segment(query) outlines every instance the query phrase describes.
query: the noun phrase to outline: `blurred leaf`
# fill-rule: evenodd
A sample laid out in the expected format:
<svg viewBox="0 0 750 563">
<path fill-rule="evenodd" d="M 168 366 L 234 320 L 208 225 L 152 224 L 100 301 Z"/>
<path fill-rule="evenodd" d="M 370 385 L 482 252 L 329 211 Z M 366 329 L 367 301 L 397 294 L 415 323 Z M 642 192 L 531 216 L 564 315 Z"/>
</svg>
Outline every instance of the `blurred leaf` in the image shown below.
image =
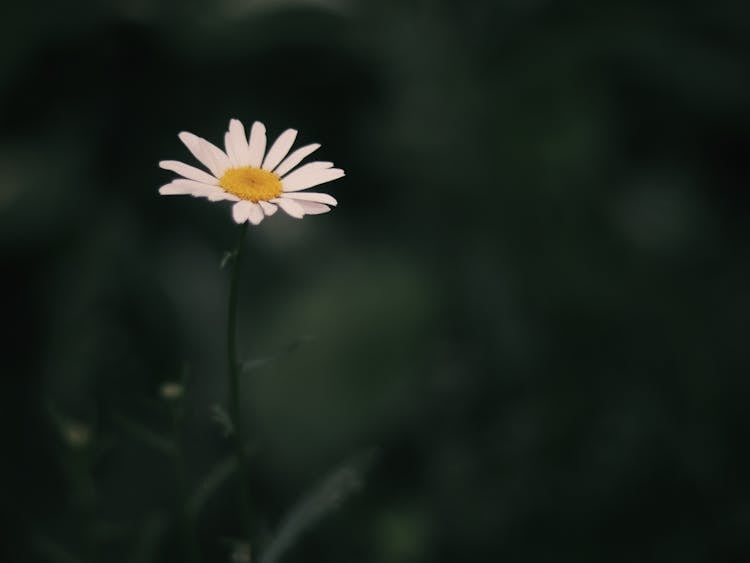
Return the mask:
<svg viewBox="0 0 750 563">
<path fill-rule="evenodd" d="M 305 335 L 297 337 L 293 340 L 276 355 L 263 358 L 259 358 L 245 361 L 241 365 L 242 374 L 262 368 L 276 361 L 292 355 L 294 353 L 305 344 L 314 341 L 314 337 Z"/>
<path fill-rule="evenodd" d="M 84 561 L 70 553 L 63 547 L 49 539 L 41 537 L 37 537 L 34 539 L 33 546 L 34 550 L 45 559 L 54 563 L 84 563 Z"/>
<path fill-rule="evenodd" d="M 220 262 L 220 267 L 219 265 L 220 270 L 224 270 L 229 264 L 236 256 L 236 251 L 225 251 Z"/>
<path fill-rule="evenodd" d="M 152 431 L 141 424 L 130 419 L 119 413 L 113 413 L 112 418 L 114 424 L 140 442 L 169 456 L 174 456 L 177 451 L 176 445 L 170 440 Z"/>
<path fill-rule="evenodd" d="M 234 426 L 230 416 L 222 406 L 218 404 L 211 405 L 211 420 L 219 425 L 224 436 L 227 437 L 233 434 L 234 430 Z"/>
<path fill-rule="evenodd" d="M 314 489 L 295 506 L 281 524 L 279 530 L 264 552 L 260 559 L 260 563 L 275 563 L 293 546 L 301 535 L 331 511 L 338 507 L 349 496 L 361 488 L 362 484 L 362 473 L 371 462 L 374 452 L 369 452 L 356 458 L 330 474 L 318 487 Z"/>
<path fill-rule="evenodd" d="M 138 536 L 134 543 L 132 555 L 130 559 L 132 563 L 149 563 L 154 561 L 157 551 L 160 537 L 165 527 L 164 518 L 158 514 L 154 514 L 145 520 Z"/>
<path fill-rule="evenodd" d="M 206 503 L 229 477 L 237 470 L 237 460 L 233 457 L 229 457 L 216 464 L 195 489 L 193 493 L 188 500 L 187 505 L 187 511 L 192 517 L 196 517 Z"/>
</svg>

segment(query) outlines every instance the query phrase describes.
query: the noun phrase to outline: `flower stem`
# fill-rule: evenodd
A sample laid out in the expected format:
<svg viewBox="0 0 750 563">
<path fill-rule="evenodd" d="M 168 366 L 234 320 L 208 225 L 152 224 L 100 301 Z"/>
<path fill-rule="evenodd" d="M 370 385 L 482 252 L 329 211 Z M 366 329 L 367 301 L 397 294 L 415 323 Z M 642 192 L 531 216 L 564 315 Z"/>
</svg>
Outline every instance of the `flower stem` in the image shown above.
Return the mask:
<svg viewBox="0 0 750 563">
<path fill-rule="evenodd" d="M 227 335 L 227 356 L 229 384 L 228 389 L 228 410 L 233 428 L 233 440 L 238 463 L 238 467 L 241 519 L 242 532 L 249 540 L 250 508 L 250 495 L 247 481 L 249 470 L 249 466 L 245 450 L 240 416 L 239 395 L 239 379 L 240 365 L 237 357 L 236 340 L 238 284 L 242 252 L 248 223 L 244 222 L 240 228 L 240 236 L 233 257 L 229 296 Z"/>
<path fill-rule="evenodd" d="M 95 528 L 97 521 L 96 515 L 97 499 L 96 486 L 91 471 L 91 452 L 87 450 L 73 452 L 73 475 L 75 482 L 77 501 L 81 514 L 84 545 L 86 555 L 85 560 L 89 563 L 95 563 L 98 558 L 98 548 Z"/>
</svg>

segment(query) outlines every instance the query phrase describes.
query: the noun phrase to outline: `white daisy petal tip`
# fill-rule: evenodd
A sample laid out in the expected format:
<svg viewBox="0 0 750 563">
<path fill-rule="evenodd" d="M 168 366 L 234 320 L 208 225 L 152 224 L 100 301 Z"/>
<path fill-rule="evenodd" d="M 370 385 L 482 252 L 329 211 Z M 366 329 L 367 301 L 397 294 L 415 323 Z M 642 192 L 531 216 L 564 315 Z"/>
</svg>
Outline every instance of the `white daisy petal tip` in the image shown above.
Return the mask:
<svg viewBox="0 0 750 563">
<path fill-rule="evenodd" d="M 301 219 L 305 214 L 304 208 L 297 202 L 293 200 L 286 198 L 279 198 L 271 201 L 279 205 L 278 206 L 290 216 L 294 218 Z"/>
<path fill-rule="evenodd" d="M 198 138 L 193 134 L 192 133 L 185 131 L 181 131 L 183 132 L 178 133 L 178 138 L 186 145 L 194 139 L 192 138 Z"/>
<path fill-rule="evenodd" d="M 305 158 L 322 146 L 318 143 L 312 143 L 314 144 L 307 145 L 297 149 L 286 157 L 273 171 L 279 176 L 283 176 L 294 168 Z"/>
<path fill-rule="evenodd" d="M 258 225 L 263 220 L 265 216 L 262 209 L 258 203 L 253 203 L 251 207 L 249 208 L 248 213 L 248 218 L 250 222 L 254 225 Z"/>
<path fill-rule="evenodd" d="M 266 170 L 273 171 L 288 154 L 297 137 L 298 131 L 294 129 L 287 129 L 279 136 L 268 151 L 262 163 L 261 167 Z"/>
<path fill-rule="evenodd" d="M 312 192 L 306 192 L 293 192 L 283 193 L 281 197 L 301 201 L 306 201 L 319 203 L 327 205 L 336 206 L 338 203 L 334 197 L 326 193 Z"/>
<path fill-rule="evenodd" d="M 328 212 L 332 209 L 327 205 L 315 202 L 307 201 L 300 201 L 298 202 L 303 209 L 306 215 L 316 215 L 323 214 Z"/>
<path fill-rule="evenodd" d="M 336 168 L 329 168 L 327 162 L 311 162 L 300 167 L 294 170 L 282 178 L 284 192 L 293 192 L 303 190 L 338 179 L 343 176 L 343 170 Z"/>
<path fill-rule="evenodd" d="M 237 224 L 245 223 L 248 219 L 248 211 L 251 203 L 247 201 L 239 201 L 233 205 L 232 210 L 232 216 L 234 220 Z"/>
<path fill-rule="evenodd" d="M 260 201 L 259 204 L 266 216 L 271 216 L 278 211 L 278 206 L 272 203 L 265 201 Z"/>
<path fill-rule="evenodd" d="M 184 178 L 207 184 L 214 185 L 218 185 L 218 179 L 212 175 L 202 170 L 178 161 L 170 160 L 159 161 L 159 166 L 163 169 L 172 171 L 178 174 Z"/>
<path fill-rule="evenodd" d="M 279 207 L 289 216 L 296 218 L 329 212 L 338 202 L 330 194 L 300 191 L 344 177 L 344 170 L 333 167 L 333 162 L 321 161 L 299 164 L 320 147 L 319 142 L 291 150 L 299 132 L 295 129 L 286 129 L 272 142 L 267 138 L 265 125 L 259 121 L 253 122 L 248 136 L 245 135 L 245 127 L 239 119 L 230 117 L 228 129 L 224 137 L 225 152 L 205 139 L 186 131 L 179 132 L 178 137 L 207 171 L 176 160 L 159 160 L 159 167 L 179 175 L 174 181 L 159 188 L 159 195 L 188 195 L 215 201 L 232 201 L 232 219 L 239 224 L 249 222 L 254 225 L 260 224 L 264 218 L 275 214 Z"/>
</svg>

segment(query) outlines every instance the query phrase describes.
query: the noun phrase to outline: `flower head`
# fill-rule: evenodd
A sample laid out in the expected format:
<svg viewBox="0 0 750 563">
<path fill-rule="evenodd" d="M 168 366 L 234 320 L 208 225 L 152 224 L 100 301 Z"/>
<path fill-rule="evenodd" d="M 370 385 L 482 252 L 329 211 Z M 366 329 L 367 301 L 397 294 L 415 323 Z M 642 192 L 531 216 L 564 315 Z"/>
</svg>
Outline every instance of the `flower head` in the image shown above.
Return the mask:
<svg viewBox="0 0 750 563">
<path fill-rule="evenodd" d="M 161 384 L 159 391 L 163 399 L 170 401 L 174 401 L 180 399 L 184 393 L 184 389 L 183 385 L 177 382 L 169 381 Z"/>
<path fill-rule="evenodd" d="M 79 450 L 85 448 L 90 443 L 92 435 L 91 429 L 87 425 L 73 421 L 66 421 L 61 428 L 63 438 L 68 445 L 73 449 Z"/>
<path fill-rule="evenodd" d="M 159 167 L 176 172 L 181 177 L 159 188 L 161 195 L 188 195 L 207 198 L 212 201 L 226 200 L 235 202 L 232 209 L 233 218 L 238 223 L 250 222 L 257 225 L 267 216 L 273 215 L 279 207 L 295 218 L 327 212 L 338 203 L 331 195 L 323 193 L 301 191 L 345 176 L 344 171 L 333 167 L 333 163 L 317 161 L 298 166 L 302 160 L 319 148 L 320 144 L 310 144 L 289 153 L 298 133 L 293 129 L 285 130 L 266 152 L 266 130 L 263 124 L 256 121 L 252 126 L 248 140 L 242 122 L 232 119 L 225 137 L 226 152 L 207 141 L 188 132 L 179 133 L 179 137 L 196 159 L 207 168 L 208 172 L 178 161 L 160 161 Z"/>
</svg>

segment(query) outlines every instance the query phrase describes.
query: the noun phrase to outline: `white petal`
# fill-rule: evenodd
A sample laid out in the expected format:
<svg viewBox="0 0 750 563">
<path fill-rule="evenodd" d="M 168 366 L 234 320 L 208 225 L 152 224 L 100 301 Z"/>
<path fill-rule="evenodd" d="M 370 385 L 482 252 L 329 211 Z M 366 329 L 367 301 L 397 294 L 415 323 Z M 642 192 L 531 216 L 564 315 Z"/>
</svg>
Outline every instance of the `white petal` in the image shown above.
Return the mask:
<svg viewBox="0 0 750 563">
<path fill-rule="evenodd" d="M 322 214 L 327 212 L 331 209 L 329 206 L 319 203 L 315 202 L 303 201 L 296 202 L 302 207 L 306 215 L 313 215 Z"/>
<path fill-rule="evenodd" d="M 287 193 L 283 193 L 281 197 L 290 198 L 296 200 L 301 200 L 320 203 L 334 206 L 337 205 L 337 200 L 329 194 L 314 192 L 291 192 Z"/>
<path fill-rule="evenodd" d="M 331 163 L 322 163 L 314 162 L 305 165 L 292 172 L 282 179 L 283 191 L 290 192 L 302 190 L 343 177 L 345 172 L 340 169 L 326 167 Z"/>
<path fill-rule="evenodd" d="M 225 191 L 222 189 L 219 191 L 213 192 L 206 196 L 210 201 L 224 201 L 222 200 L 232 201 L 236 202 L 241 201 L 241 198 Z"/>
<path fill-rule="evenodd" d="M 299 148 L 293 152 L 273 171 L 280 176 L 281 176 L 288 172 L 298 164 L 306 157 L 319 148 L 321 145 L 316 143 Z"/>
<path fill-rule="evenodd" d="M 248 217 L 250 221 L 253 225 L 258 225 L 264 218 L 264 214 L 260 206 L 256 203 L 251 203 L 251 207 L 248 211 Z"/>
<path fill-rule="evenodd" d="M 229 159 L 223 151 L 209 142 L 188 132 L 181 132 L 179 135 L 180 140 L 184 143 L 193 155 L 203 164 L 207 167 L 216 178 L 220 178 L 227 169 L 231 167 Z"/>
<path fill-rule="evenodd" d="M 257 121 L 252 124 L 249 141 L 248 164 L 255 167 L 260 167 L 262 161 L 265 153 L 266 143 L 266 130 L 264 125 Z"/>
<path fill-rule="evenodd" d="M 295 174 L 301 170 L 307 170 L 318 169 L 322 170 L 329 169 L 333 167 L 333 163 L 325 161 L 312 161 L 314 162 L 309 162 L 298 168 L 288 173 L 281 178 L 287 178 Z"/>
<path fill-rule="evenodd" d="M 161 168 L 175 172 L 188 179 L 208 184 L 216 185 L 219 181 L 211 175 L 204 171 L 194 167 L 178 161 L 162 161 L 158 163 Z"/>
<path fill-rule="evenodd" d="M 262 168 L 271 172 L 280 163 L 282 159 L 286 157 L 294 142 L 298 132 L 293 129 L 286 129 L 277 139 L 271 147 L 262 164 Z"/>
<path fill-rule="evenodd" d="M 159 192 L 160 195 L 194 195 L 196 189 L 191 187 L 175 185 L 173 183 L 169 183 L 160 187 Z"/>
<path fill-rule="evenodd" d="M 236 223 L 241 224 L 247 221 L 249 216 L 250 210 L 252 207 L 252 202 L 245 200 L 243 200 L 236 203 L 232 208 L 232 214 L 233 218 Z"/>
<path fill-rule="evenodd" d="M 248 144 L 245 135 L 244 127 L 240 121 L 236 119 L 231 119 L 229 129 L 225 136 L 225 144 L 228 157 L 234 167 L 239 167 L 247 165 L 248 155 Z"/>
<path fill-rule="evenodd" d="M 304 210 L 301 205 L 297 202 L 289 199 L 281 198 L 277 198 L 270 201 L 277 204 L 289 215 L 295 218 L 302 218 L 304 215 Z"/>
<path fill-rule="evenodd" d="M 305 164 L 301 167 L 296 169 L 291 172 L 287 173 L 283 178 L 288 177 L 302 169 L 310 169 L 314 168 L 323 170 L 328 169 L 333 167 L 333 162 L 325 161 L 314 161 Z"/>
<path fill-rule="evenodd" d="M 277 205 L 266 201 L 259 201 L 259 204 L 266 216 L 272 216 L 278 209 Z"/>
<path fill-rule="evenodd" d="M 224 190 L 217 186 L 214 186 L 191 180 L 185 179 L 178 179 L 159 188 L 160 195 L 187 195 L 207 197 L 215 194 L 224 193 Z"/>
</svg>

